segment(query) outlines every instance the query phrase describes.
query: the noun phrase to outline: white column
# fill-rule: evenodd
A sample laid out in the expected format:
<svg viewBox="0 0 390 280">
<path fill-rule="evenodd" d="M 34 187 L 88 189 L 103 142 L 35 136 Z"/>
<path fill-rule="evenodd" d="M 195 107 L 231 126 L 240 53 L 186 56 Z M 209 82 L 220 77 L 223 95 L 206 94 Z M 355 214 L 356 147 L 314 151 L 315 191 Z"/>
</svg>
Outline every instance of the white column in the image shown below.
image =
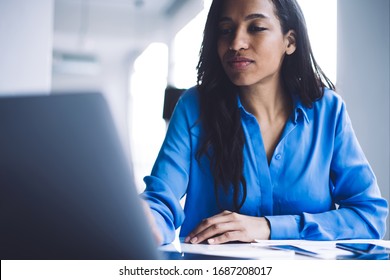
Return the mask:
<svg viewBox="0 0 390 280">
<path fill-rule="evenodd" d="M 54 0 L 0 0 L 0 94 L 24 94 L 34 92 L 36 93 L 49 92 L 51 85 L 51 72 L 52 50 Z"/>
</svg>

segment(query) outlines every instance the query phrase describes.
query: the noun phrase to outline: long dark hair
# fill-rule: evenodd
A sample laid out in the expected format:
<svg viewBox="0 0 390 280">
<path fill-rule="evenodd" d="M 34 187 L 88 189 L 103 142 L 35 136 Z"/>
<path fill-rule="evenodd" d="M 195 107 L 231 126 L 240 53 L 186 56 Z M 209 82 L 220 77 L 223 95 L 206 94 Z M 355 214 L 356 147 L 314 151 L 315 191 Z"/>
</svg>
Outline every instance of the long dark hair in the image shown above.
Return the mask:
<svg viewBox="0 0 390 280">
<path fill-rule="evenodd" d="M 198 160 L 203 155 L 209 156 L 211 169 L 214 179 L 214 190 L 216 194 L 218 206 L 220 205 L 218 192 L 221 187 L 226 192 L 233 188 L 234 210 L 239 211 L 245 202 L 247 191 L 246 181 L 243 175 L 243 150 L 245 139 L 241 123 L 241 117 L 237 102 L 238 87 L 231 82 L 224 71 L 217 52 L 218 24 L 225 0 L 213 0 L 207 19 L 205 27 L 199 62 L 197 66 L 197 85 L 200 95 L 200 120 L 204 129 L 203 141 L 197 153 Z M 287 94 L 298 94 L 303 104 L 308 107 L 312 107 L 312 103 L 322 98 L 325 87 L 335 89 L 334 85 L 326 76 L 316 62 L 314 58 L 309 40 L 304 16 L 296 0 L 272 0 L 275 9 L 275 13 L 281 24 L 282 31 L 285 35 L 289 30 L 295 30 L 296 39 L 296 49 L 294 53 L 285 57 L 282 65 L 281 74 L 283 84 Z"/>
</svg>

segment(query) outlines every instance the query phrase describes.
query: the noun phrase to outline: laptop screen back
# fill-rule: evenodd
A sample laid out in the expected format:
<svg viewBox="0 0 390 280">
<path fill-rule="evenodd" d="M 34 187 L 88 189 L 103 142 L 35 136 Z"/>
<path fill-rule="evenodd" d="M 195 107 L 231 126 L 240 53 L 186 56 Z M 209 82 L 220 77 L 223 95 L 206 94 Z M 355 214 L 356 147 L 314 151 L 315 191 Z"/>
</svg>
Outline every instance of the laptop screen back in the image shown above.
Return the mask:
<svg viewBox="0 0 390 280">
<path fill-rule="evenodd" d="M 71 94 L 27 97 L 0 97 L 0 259 L 154 259 L 158 258 L 155 244 L 145 220 L 134 183 L 130 166 L 121 145 L 106 102 L 100 94 Z"/>
</svg>

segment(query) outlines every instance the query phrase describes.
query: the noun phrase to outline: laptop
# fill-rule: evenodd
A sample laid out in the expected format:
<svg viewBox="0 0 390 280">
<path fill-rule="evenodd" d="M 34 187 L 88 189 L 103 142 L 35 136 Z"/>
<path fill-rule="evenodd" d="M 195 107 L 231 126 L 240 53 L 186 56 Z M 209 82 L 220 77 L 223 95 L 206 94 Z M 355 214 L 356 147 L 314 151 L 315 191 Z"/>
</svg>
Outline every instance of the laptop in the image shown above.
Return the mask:
<svg viewBox="0 0 390 280">
<path fill-rule="evenodd" d="M 17 259 L 63 260 L 70 259 L 156 259 L 161 258 L 144 215 L 134 183 L 131 166 L 123 150 L 107 104 L 101 94 L 82 93 L 78 94 L 61 94 L 15 97 L 0 97 L 0 259 Z"/>
</svg>

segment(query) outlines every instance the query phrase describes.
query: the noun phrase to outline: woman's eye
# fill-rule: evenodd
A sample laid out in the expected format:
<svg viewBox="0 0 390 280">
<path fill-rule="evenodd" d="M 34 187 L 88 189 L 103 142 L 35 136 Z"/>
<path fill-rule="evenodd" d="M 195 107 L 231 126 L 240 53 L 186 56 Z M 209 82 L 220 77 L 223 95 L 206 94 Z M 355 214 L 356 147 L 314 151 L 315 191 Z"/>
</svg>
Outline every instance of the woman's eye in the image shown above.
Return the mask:
<svg viewBox="0 0 390 280">
<path fill-rule="evenodd" d="M 218 33 L 223 36 L 224 35 L 228 35 L 232 33 L 233 31 L 233 29 L 231 28 L 219 28 Z"/>
<path fill-rule="evenodd" d="M 249 29 L 250 32 L 261 32 L 265 30 L 266 30 L 266 28 L 258 26 L 250 26 Z"/>
</svg>

